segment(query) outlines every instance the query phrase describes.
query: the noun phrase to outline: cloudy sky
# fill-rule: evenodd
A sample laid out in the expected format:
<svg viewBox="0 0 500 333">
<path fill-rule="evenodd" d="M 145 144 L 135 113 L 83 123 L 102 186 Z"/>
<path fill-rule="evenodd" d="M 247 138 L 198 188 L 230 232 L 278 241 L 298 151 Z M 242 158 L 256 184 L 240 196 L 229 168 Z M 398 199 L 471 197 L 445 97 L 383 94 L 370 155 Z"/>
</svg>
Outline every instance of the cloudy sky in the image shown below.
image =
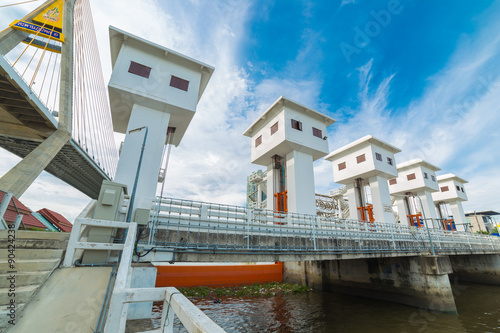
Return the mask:
<svg viewBox="0 0 500 333">
<path fill-rule="evenodd" d="M 180 146 L 173 149 L 167 176 L 165 195 L 189 199 L 243 205 L 246 197 L 246 176 L 260 167 L 250 164 L 250 139 L 241 134 L 281 94 L 335 118 L 337 122 L 327 129 L 331 151 L 369 133 L 402 149 L 396 156 L 397 163 L 419 157 L 442 168 L 441 174 L 450 172 L 470 181 L 466 188 L 470 200 L 463 205 L 466 211 L 491 209 L 500 210 L 500 65 L 500 1 L 454 0 L 433 1 L 389 0 L 296 1 L 196 0 L 105 0 L 91 0 L 106 84 L 111 74 L 108 34 L 108 26 L 112 25 L 214 66 L 216 70 L 198 106 L 198 110 Z M 34 210 L 45 207 L 59 211 L 72 220 L 88 202 L 89 198 L 44 172 L 21 199 Z M 320 160 L 315 163 L 316 192 L 323 193 L 341 186 L 334 183 L 330 162 Z M 6 25 L 35 7 L 38 3 L 0 9 L 0 21 Z M 0 151 L 0 174 L 6 173 L 19 159 L 4 151 Z"/>
</svg>

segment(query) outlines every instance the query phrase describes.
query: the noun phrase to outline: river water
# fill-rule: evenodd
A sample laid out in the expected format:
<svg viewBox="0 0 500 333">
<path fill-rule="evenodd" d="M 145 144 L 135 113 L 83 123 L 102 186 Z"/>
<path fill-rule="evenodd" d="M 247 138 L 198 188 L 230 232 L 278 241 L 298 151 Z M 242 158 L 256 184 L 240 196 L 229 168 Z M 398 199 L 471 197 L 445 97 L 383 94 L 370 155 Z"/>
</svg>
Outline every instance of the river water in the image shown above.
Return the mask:
<svg viewBox="0 0 500 333">
<path fill-rule="evenodd" d="M 219 304 L 210 299 L 191 299 L 194 303 L 227 332 L 312 332 L 316 333 L 337 332 L 358 332 L 362 333 L 391 332 L 438 332 L 442 333 L 473 332 L 500 332 L 500 286 L 491 286 L 459 283 L 453 287 L 459 314 L 442 314 L 397 304 L 328 292 L 313 291 L 308 293 L 254 298 L 247 297 L 239 298 L 221 298 Z M 186 332 L 177 322 L 175 332 Z"/>
</svg>

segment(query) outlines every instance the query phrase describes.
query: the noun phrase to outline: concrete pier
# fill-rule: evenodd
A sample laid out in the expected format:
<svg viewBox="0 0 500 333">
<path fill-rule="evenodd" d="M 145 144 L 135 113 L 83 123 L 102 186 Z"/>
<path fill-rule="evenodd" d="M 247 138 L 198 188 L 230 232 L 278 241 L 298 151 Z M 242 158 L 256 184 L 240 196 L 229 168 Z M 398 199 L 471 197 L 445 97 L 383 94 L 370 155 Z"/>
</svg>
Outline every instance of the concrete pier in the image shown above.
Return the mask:
<svg viewBox="0 0 500 333">
<path fill-rule="evenodd" d="M 448 275 L 453 272 L 449 257 L 445 256 L 423 256 L 421 257 L 382 258 L 347 260 L 309 261 L 303 262 L 287 262 L 284 266 L 284 281 L 303 284 L 319 290 L 333 291 L 352 295 L 389 301 L 441 312 L 457 313 L 457 311 Z"/>
<path fill-rule="evenodd" d="M 500 255 L 496 254 L 485 254 L 483 255 L 468 255 L 450 256 L 450 260 L 453 270 L 452 277 L 457 277 L 459 281 L 487 284 L 496 285 L 500 285 Z"/>
</svg>

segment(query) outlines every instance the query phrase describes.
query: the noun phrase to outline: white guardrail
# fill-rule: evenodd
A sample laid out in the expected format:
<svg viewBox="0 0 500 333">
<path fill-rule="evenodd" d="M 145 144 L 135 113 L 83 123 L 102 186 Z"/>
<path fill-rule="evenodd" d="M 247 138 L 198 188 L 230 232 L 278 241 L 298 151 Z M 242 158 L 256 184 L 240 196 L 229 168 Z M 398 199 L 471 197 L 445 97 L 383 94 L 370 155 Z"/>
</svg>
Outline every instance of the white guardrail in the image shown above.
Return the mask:
<svg viewBox="0 0 500 333">
<path fill-rule="evenodd" d="M 104 333 L 120 333 L 125 332 L 126 323 L 128 312 L 128 304 L 138 302 L 150 302 L 163 301 L 163 308 L 161 326 L 159 330 L 149 332 L 173 332 L 174 315 L 176 315 L 184 327 L 191 333 L 223 333 L 224 331 L 174 287 L 158 288 L 130 288 L 131 278 L 131 265 L 135 240 L 137 233 L 137 224 L 133 222 L 129 223 L 88 219 L 95 206 L 95 201 L 89 204 L 75 221 L 69 241 L 63 267 L 74 267 L 74 258 L 76 249 L 95 250 L 122 250 L 121 257 L 114 286 L 111 296 L 108 313 L 104 329 Z M 124 244 L 100 243 L 87 242 L 80 239 L 86 232 L 82 232 L 83 226 L 91 226 L 127 229 L 127 235 Z"/>
<path fill-rule="evenodd" d="M 184 249 L 189 250 L 273 252 L 282 251 L 338 253 L 361 252 L 421 252 L 430 251 L 433 246 L 436 253 L 448 253 L 459 251 L 471 253 L 489 251 L 500 251 L 500 238 L 494 236 L 444 230 L 436 228 L 415 227 L 393 223 L 370 222 L 291 213 L 284 214 L 262 209 L 247 209 L 243 207 L 168 198 L 163 198 L 156 201 L 152 217 L 151 230 L 147 244 L 151 247 L 162 247 L 180 250 Z"/>
</svg>

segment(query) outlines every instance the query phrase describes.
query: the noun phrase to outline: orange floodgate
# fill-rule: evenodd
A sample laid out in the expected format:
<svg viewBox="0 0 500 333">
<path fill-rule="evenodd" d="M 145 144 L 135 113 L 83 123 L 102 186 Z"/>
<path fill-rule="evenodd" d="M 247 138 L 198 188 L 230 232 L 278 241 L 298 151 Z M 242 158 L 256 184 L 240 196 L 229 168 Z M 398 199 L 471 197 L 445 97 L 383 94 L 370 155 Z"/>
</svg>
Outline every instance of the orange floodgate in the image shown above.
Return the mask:
<svg viewBox="0 0 500 333">
<path fill-rule="evenodd" d="M 217 265 L 208 264 L 206 265 L 167 265 L 157 266 L 157 272 L 156 287 L 172 286 L 177 287 L 208 286 L 231 286 L 257 283 L 276 282 L 283 282 L 283 262 L 270 264 L 239 264 Z"/>
</svg>

